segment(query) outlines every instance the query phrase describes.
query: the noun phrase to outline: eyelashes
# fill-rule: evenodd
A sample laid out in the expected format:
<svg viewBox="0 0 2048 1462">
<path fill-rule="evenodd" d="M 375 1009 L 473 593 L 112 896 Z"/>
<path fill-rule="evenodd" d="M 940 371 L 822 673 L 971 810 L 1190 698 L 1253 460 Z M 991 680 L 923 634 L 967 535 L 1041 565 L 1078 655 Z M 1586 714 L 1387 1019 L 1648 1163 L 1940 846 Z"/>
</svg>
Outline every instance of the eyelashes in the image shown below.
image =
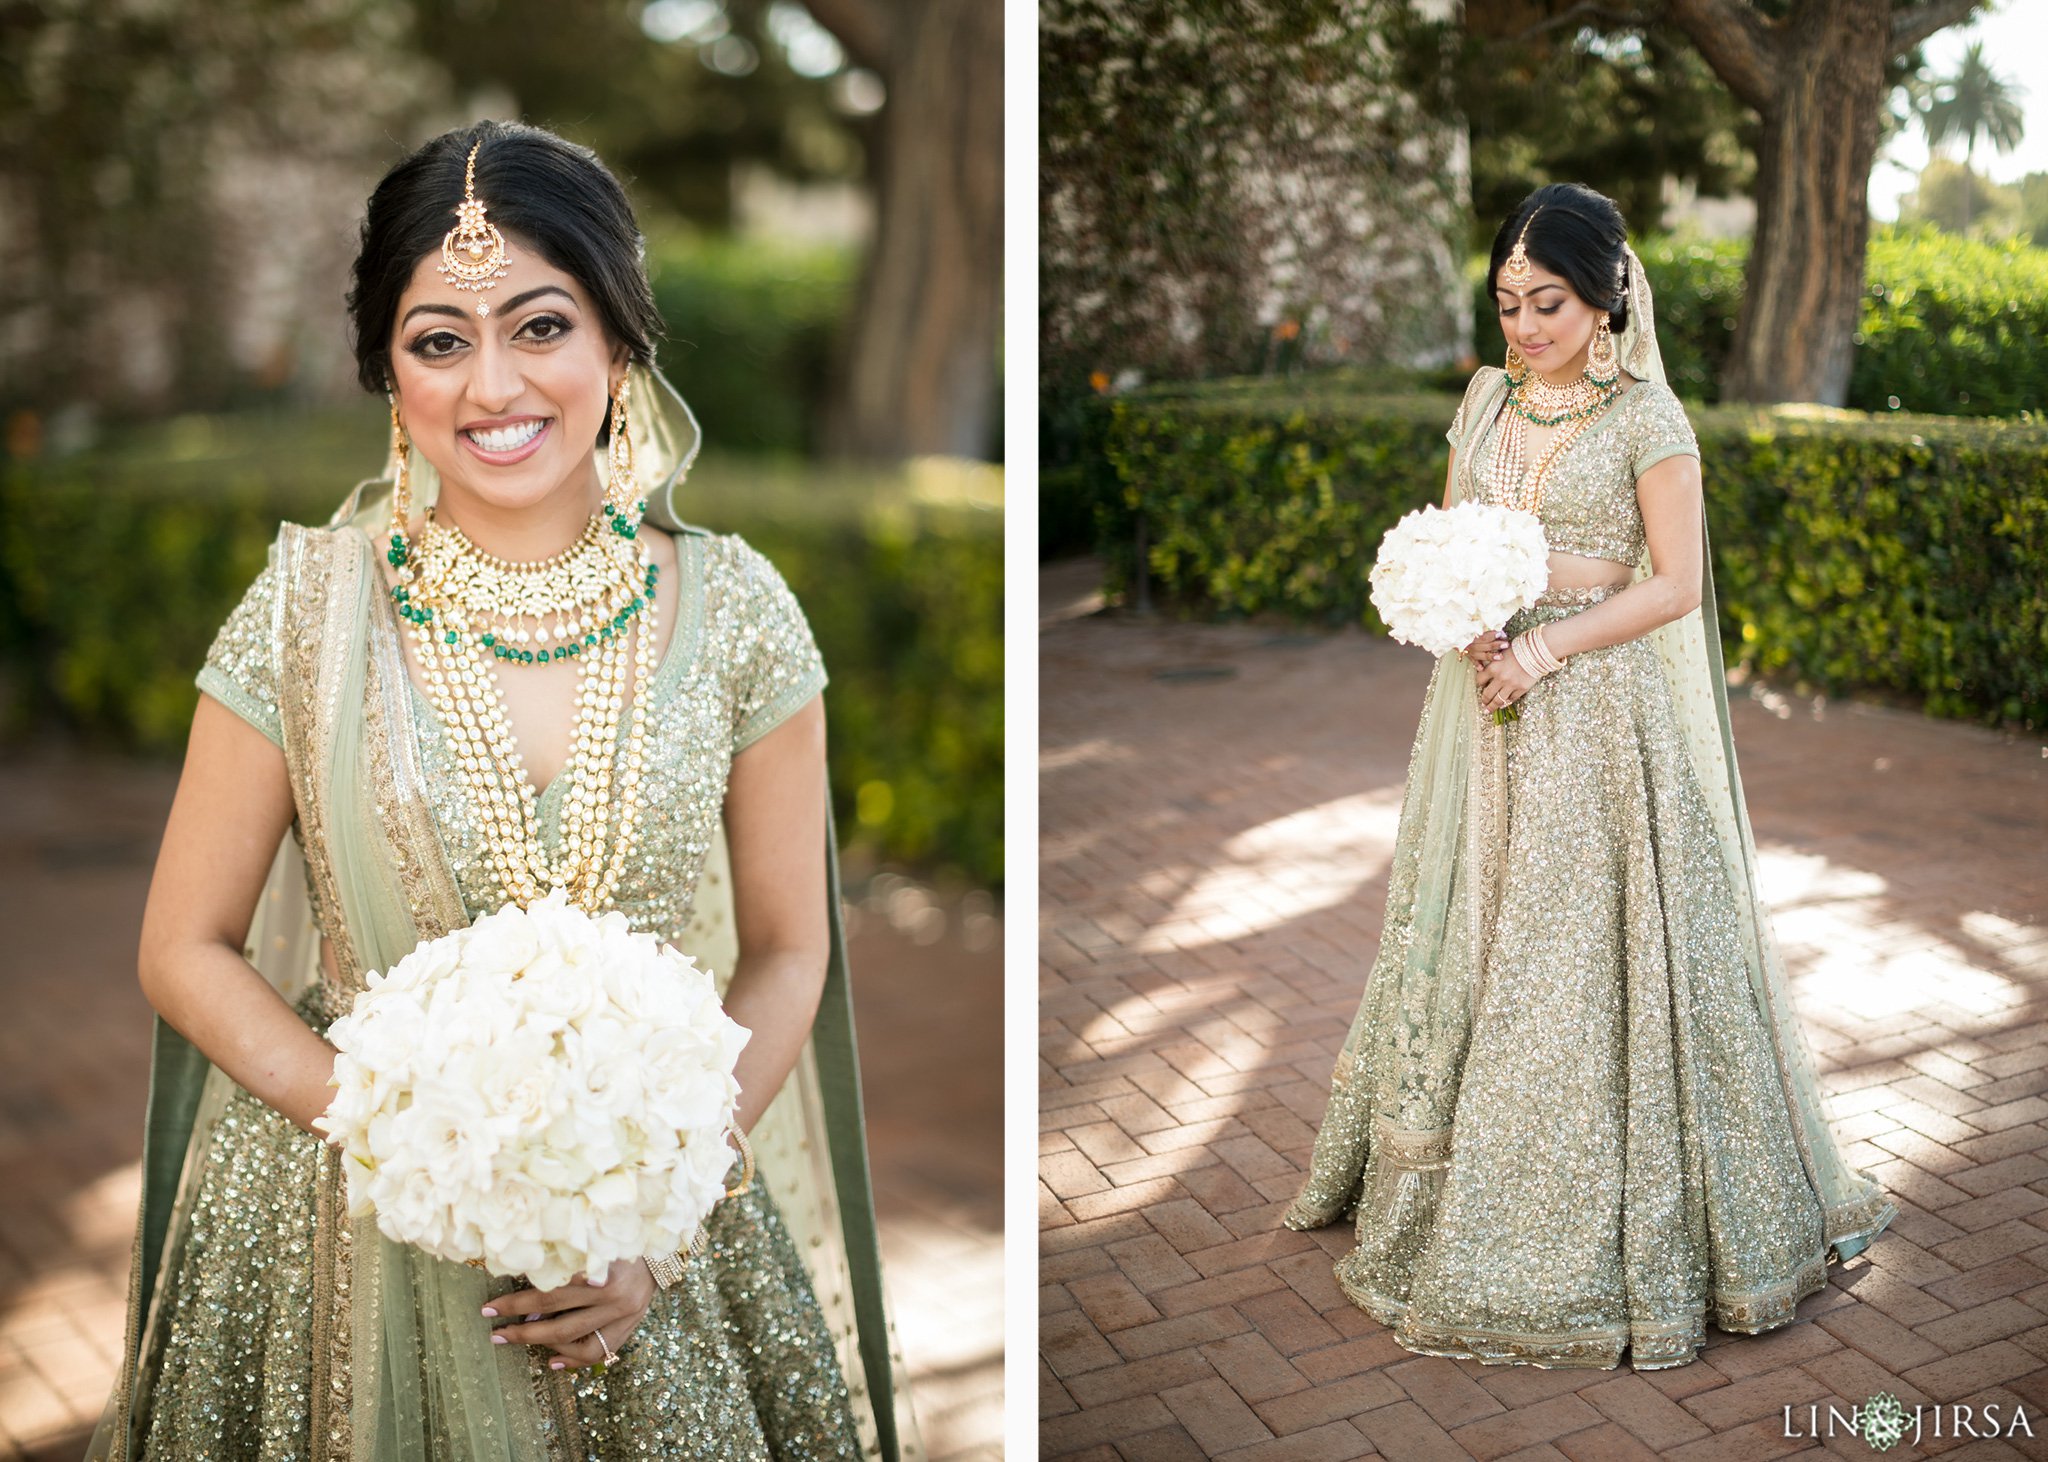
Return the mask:
<svg viewBox="0 0 2048 1462">
<path fill-rule="evenodd" d="M 1539 306 L 1535 307 L 1538 314 L 1546 316 L 1553 315 L 1563 308 L 1563 303 L 1547 307 Z M 1501 318 L 1510 318 L 1519 313 L 1519 307 L 1499 311 Z"/>
<path fill-rule="evenodd" d="M 416 358 L 425 361 L 445 360 L 467 346 L 468 342 L 450 329 L 434 329 L 422 333 L 406 344 L 404 349 Z M 523 324 L 514 338 L 544 345 L 556 343 L 573 331 L 575 326 L 560 315 L 545 313 L 532 317 Z"/>
</svg>

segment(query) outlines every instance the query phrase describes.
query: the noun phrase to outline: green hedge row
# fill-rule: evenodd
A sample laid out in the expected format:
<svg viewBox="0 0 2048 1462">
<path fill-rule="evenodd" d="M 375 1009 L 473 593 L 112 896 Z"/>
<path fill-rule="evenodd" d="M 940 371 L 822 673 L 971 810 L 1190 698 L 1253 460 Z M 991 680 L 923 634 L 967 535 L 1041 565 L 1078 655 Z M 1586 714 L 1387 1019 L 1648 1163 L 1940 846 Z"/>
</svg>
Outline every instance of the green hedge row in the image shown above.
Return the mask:
<svg viewBox="0 0 2048 1462">
<path fill-rule="evenodd" d="M 1938 715 L 2048 727 L 2048 425 L 1858 414 L 1814 408 L 1707 408 L 1690 411 L 1701 442 L 1724 640 L 1730 662 L 1821 690 L 1898 692 Z M 1367 574 L 1383 533 L 1407 510 L 1441 498 L 1449 453 L 1443 434 L 1457 399 L 1434 394 L 1380 396 L 1294 385 L 1290 395 L 1260 384 L 1117 399 L 1100 418 L 1100 446 L 1121 487 L 1099 508 L 1111 593 L 1129 589 L 1141 517 L 1153 590 L 1194 610 L 1229 616 L 1268 612 L 1385 630 L 1369 603 Z"/>
<path fill-rule="evenodd" d="M 1923 229 L 1887 228 L 1873 233 L 1867 258 L 1866 291 L 1847 402 L 1855 410 L 2001 417 L 2048 409 L 2048 251 L 2012 242 L 1994 244 Z M 1639 249 L 1653 289 L 1660 347 L 1672 387 L 1688 400 L 1718 401 L 1719 380 L 1743 300 L 1748 241 L 1680 242 L 1668 238 L 1646 241 Z M 1483 260 L 1472 270 L 1475 341 L 1481 360 L 1497 363 L 1504 349 L 1495 305 L 1485 297 Z"/>
<path fill-rule="evenodd" d="M 844 835 L 878 857 L 995 886 L 1002 880 L 1001 472 L 965 464 L 916 464 L 902 472 L 823 472 L 806 464 L 711 456 L 700 461 L 686 490 L 685 517 L 743 535 L 778 565 L 805 606 L 828 667 L 834 801 Z M 260 567 L 279 521 L 323 522 L 344 493 L 352 470 L 375 471 L 384 446 L 375 412 L 269 418 L 188 418 L 128 434 L 107 449 L 66 459 L 0 463 L 0 730 L 17 736 L 56 732 L 148 754 L 175 755 L 182 747 L 196 697 L 191 681 L 220 622 Z"/>
</svg>

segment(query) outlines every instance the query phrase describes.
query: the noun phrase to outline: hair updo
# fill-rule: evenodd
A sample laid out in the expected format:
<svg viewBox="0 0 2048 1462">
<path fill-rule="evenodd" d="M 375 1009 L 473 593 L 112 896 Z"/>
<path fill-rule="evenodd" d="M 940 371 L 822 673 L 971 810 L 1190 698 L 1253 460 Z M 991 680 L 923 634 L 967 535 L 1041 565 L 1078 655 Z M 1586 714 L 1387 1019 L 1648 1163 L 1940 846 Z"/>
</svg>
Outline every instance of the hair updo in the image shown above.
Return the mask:
<svg viewBox="0 0 2048 1462">
<path fill-rule="evenodd" d="M 398 304 L 422 257 L 438 252 L 464 196 L 466 163 L 472 146 L 482 141 L 475 168 L 476 195 L 487 207 L 489 224 L 536 247 L 549 264 L 576 279 L 590 297 L 611 340 L 625 344 L 634 362 L 650 365 L 661 327 L 645 268 L 645 246 L 622 186 L 594 153 L 543 129 L 519 123 L 487 121 L 435 137 L 393 167 L 378 184 L 369 199 L 347 299 L 359 379 L 367 391 L 382 392 L 390 386 L 390 346 Z"/>
<path fill-rule="evenodd" d="M 1539 188 L 1522 201 L 1497 233 L 1491 250 L 1487 280 L 1487 298 L 1494 299 L 1498 273 L 1519 237 L 1533 262 L 1561 277 L 1588 306 L 1610 313 L 1612 331 L 1618 336 L 1627 326 L 1626 226 L 1615 201 L 1580 183 L 1559 183 Z"/>
</svg>

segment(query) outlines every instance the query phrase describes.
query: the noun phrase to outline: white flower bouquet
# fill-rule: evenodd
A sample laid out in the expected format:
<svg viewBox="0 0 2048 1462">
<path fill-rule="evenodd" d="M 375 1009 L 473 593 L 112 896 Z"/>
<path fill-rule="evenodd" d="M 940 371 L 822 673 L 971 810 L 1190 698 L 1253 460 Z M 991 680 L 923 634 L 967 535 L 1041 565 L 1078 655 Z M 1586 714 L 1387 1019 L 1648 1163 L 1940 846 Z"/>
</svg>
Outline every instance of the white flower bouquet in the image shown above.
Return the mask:
<svg viewBox="0 0 2048 1462">
<path fill-rule="evenodd" d="M 1548 582 L 1548 547 L 1539 519 L 1524 510 L 1466 501 L 1448 509 L 1430 506 L 1408 513 L 1386 533 L 1370 576 L 1371 600 L 1394 638 L 1439 656 L 1463 648 L 1487 631 L 1502 628 L 1513 614 L 1534 604 Z"/>
<path fill-rule="evenodd" d="M 601 1282 L 611 1263 L 684 1248 L 721 1197 L 735 1150 L 728 1144 L 739 1088 L 732 1071 L 750 1033 L 725 1015 L 710 973 L 611 912 L 592 918 L 557 891 L 524 910 L 514 904 L 414 950 L 385 974 L 372 973 L 349 1014 L 332 1024 L 337 1094 L 315 1125 L 343 1152 L 352 1216 L 373 1215 L 392 1240 L 553 1289 L 580 1273 Z"/>
</svg>

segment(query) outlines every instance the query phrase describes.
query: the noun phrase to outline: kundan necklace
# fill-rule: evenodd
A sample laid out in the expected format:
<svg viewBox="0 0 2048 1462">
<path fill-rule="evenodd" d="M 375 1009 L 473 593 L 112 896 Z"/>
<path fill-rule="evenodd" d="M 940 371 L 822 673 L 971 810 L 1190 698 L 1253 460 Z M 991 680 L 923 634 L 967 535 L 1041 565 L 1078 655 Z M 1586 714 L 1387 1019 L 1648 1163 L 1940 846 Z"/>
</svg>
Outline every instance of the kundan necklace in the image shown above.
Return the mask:
<svg viewBox="0 0 2048 1462">
<path fill-rule="evenodd" d="M 525 907 L 558 887 L 593 914 L 610 903 L 637 839 L 646 735 L 645 713 L 656 627 L 656 566 L 634 539 L 613 530 L 597 514 L 571 548 L 539 564 L 515 564 L 486 554 L 457 528 L 437 524 L 430 510 L 416 550 L 407 544 L 392 597 L 407 624 L 456 765 L 482 818 L 491 868 L 507 899 Z M 583 662 L 571 753 L 560 775 L 569 779 L 559 856 L 551 857 L 540 833 L 537 796 L 509 727 L 495 663 L 533 664 L 570 658 Z M 613 784 L 621 717 L 627 723 L 623 765 Z"/>
<path fill-rule="evenodd" d="M 1511 384 L 1500 431 L 1487 472 L 1488 497 L 1496 503 L 1530 512 L 1538 512 L 1547 475 L 1563 451 L 1595 420 L 1618 393 L 1618 380 L 1599 381 L 1585 374 L 1560 387 L 1531 371 L 1523 380 Z M 1527 464 L 1528 429 L 1533 426 L 1558 428 L 1542 458 L 1532 465 Z"/>
</svg>

